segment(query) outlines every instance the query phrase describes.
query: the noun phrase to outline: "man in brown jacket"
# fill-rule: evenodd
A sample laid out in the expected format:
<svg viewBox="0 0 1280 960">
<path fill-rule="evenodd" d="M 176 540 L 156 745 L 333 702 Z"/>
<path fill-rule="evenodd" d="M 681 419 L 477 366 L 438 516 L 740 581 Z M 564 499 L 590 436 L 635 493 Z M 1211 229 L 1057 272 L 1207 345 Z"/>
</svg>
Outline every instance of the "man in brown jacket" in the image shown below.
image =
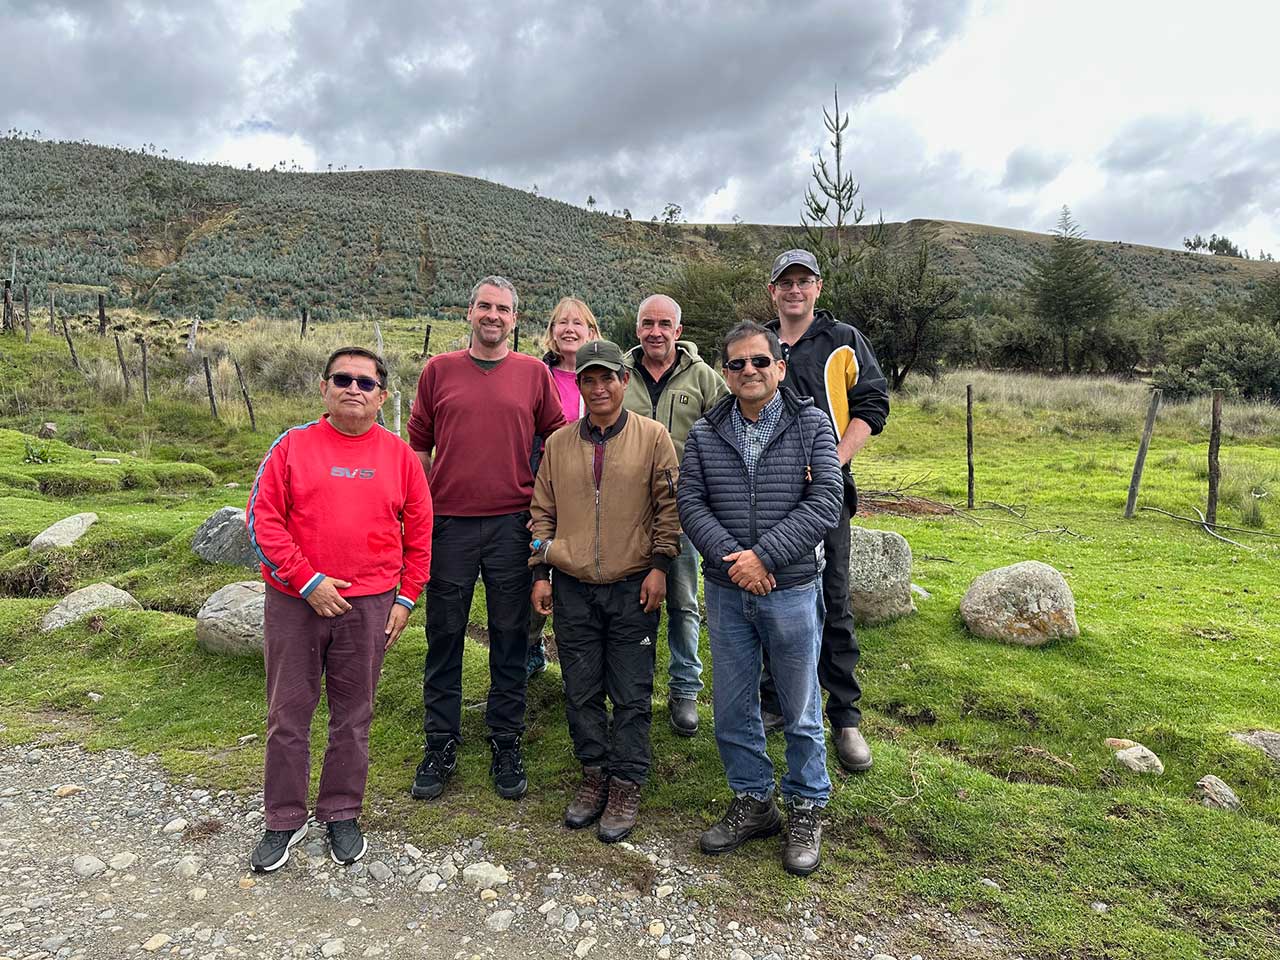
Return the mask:
<svg viewBox="0 0 1280 960">
<path fill-rule="evenodd" d="M 576 756 L 583 766 L 583 779 L 565 815 L 565 825 L 576 830 L 599 821 L 598 836 L 605 843 L 626 838 L 635 825 L 641 788 L 649 770 L 653 679 L 660 606 L 666 594 L 666 574 L 679 549 L 679 523 L 675 496 L 678 465 L 671 437 L 660 424 L 622 409 L 628 375 L 619 346 L 601 339 L 586 344 L 576 356 L 577 381 L 588 413 L 576 426 L 556 432 L 547 441 L 532 500 L 533 606 L 541 613 L 554 615 L 570 730 Z M 605 708 L 606 694 L 613 705 L 612 730 Z"/>
</svg>

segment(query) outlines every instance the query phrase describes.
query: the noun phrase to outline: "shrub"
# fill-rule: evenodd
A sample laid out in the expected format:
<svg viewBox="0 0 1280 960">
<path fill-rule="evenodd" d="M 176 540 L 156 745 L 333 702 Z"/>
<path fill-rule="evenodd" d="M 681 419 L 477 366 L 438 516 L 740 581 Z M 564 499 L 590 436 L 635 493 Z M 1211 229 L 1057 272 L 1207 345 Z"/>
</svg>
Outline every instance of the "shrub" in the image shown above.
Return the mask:
<svg viewBox="0 0 1280 960">
<path fill-rule="evenodd" d="M 1232 398 L 1280 402 L 1280 334 L 1265 324 L 1232 320 L 1189 332 L 1181 338 L 1171 351 L 1170 362 L 1156 369 L 1153 376 L 1154 383 L 1174 399 L 1206 393 L 1215 388 L 1224 389 Z"/>
</svg>

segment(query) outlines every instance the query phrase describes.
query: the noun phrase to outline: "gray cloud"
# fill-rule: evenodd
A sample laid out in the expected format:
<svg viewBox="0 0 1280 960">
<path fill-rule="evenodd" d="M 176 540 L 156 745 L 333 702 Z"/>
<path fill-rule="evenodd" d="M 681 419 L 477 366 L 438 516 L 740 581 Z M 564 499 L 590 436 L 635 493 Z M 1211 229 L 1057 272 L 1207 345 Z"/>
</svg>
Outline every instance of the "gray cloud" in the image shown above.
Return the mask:
<svg viewBox="0 0 1280 960">
<path fill-rule="evenodd" d="M 1063 154 L 1045 152 L 1033 147 L 1023 146 L 1012 151 L 1007 158 L 1004 175 L 999 187 L 1010 191 L 1037 190 L 1054 180 L 1070 163 L 1070 157 Z"/>
<path fill-rule="evenodd" d="M 874 9 L 831 7 L 817 3 L 679 6 L 650 2 L 571 8 L 543 0 L 524 5 L 516 19 L 502 3 L 472 3 L 462 18 L 444 3 L 407 14 L 400 4 L 385 0 L 359 8 L 333 0 L 300 8 L 291 25 L 290 96 L 270 115 L 280 128 L 295 130 L 335 162 L 349 162 L 345 152 L 358 148 L 377 163 L 431 167 L 470 172 L 581 202 L 591 192 L 607 207 L 629 206 L 646 215 L 670 199 L 691 208 L 733 178 L 753 182 L 818 141 L 821 105 L 837 82 L 848 107 L 894 85 L 937 53 L 956 33 L 966 14 L 963 5 L 908 2 Z"/>
<path fill-rule="evenodd" d="M 1100 193 L 1073 207 L 1094 236 L 1177 247 L 1182 237 L 1195 233 L 1226 232 L 1259 216 L 1274 220 L 1280 215 L 1280 130 L 1260 131 L 1243 122 L 1219 123 L 1203 117 L 1142 117 L 1121 131 L 1100 153 L 1099 164 L 1108 177 Z"/>
<path fill-rule="evenodd" d="M 244 52 L 230 18 L 218 3 L 178 3 L 165 0 L 137 0 L 133 3 L 51 2 L 0 2 L 0 18 L 8 38 L 0 65 L 0 89 L 5 90 L 4 124 L 64 139 L 85 139 L 134 147 L 149 140 L 170 147 L 198 145 L 205 136 L 238 110 L 247 91 L 238 56 Z"/>
</svg>

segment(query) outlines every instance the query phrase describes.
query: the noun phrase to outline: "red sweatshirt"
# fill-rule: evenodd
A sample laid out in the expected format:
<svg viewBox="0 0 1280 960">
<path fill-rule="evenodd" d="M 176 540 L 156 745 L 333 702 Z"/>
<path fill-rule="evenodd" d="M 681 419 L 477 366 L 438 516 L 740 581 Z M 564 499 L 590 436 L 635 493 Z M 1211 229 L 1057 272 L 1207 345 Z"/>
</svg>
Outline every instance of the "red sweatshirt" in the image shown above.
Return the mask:
<svg viewBox="0 0 1280 960">
<path fill-rule="evenodd" d="M 411 447 L 416 451 L 435 452 L 429 477 L 436 513 L 449 516 L 496 516 L 528 510 L 532 499 L 534 479 L 530 461 L 534 435 L 547 436 L 565 423 L 559 396 L 547 366 L 533 357 L 512 351 L 490 371 L 480 368 L 464 350 L 431 357 L 421 374 L 408 429 Z"/>
<path fill-rule="evenodd" d="M 377 424 L 358 437 L 346 436 L 331 425 L 326 417 L 288 430 L 273 443 L 259 469 L 246 509 L 249 538 L 262 563 L 262 576 L 268 584 L 292 596 L 306 597 L 326 575 L 353 584 L 339 592 L 345 596 L 370 596 L 398 587 L 397 601 L 411 610 L 429 577 L 433 511 L 431 497 L 419 461 L 401 439 Z"/>
</svg>

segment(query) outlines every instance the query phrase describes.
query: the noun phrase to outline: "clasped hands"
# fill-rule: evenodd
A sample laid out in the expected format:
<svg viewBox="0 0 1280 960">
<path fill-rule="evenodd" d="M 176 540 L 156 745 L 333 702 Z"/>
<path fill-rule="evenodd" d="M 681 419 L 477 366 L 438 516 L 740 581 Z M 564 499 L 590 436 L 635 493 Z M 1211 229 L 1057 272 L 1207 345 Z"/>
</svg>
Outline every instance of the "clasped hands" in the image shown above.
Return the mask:
<svg viewBox="0 0 1280 960">
<path fill-rule="evenodd" d="M 753 550 L 743 550 L 733 552 L 723 557 L 723 561 L 731 564 L 728 573 L 732 581 L 740 588 L 758 596 L 764 596 L 776 587 L 776 581 L 772 574 L 765 568 Z"/>
<path fill-rule="evenodd" d="M 338 592 L 352 586 L 351 582 L 331 577 L 325 576 L 321 582 L 304 598 L 317 614 L 326 618 L 332 618 L 345 613 L 351 609 L 350 603 Z M 411 611 L 401 603 L 393 603 L 384 628 L 386 640 L 384 649 L 388 650 L 396 642 L 406 626 Z"/>
</svg>

